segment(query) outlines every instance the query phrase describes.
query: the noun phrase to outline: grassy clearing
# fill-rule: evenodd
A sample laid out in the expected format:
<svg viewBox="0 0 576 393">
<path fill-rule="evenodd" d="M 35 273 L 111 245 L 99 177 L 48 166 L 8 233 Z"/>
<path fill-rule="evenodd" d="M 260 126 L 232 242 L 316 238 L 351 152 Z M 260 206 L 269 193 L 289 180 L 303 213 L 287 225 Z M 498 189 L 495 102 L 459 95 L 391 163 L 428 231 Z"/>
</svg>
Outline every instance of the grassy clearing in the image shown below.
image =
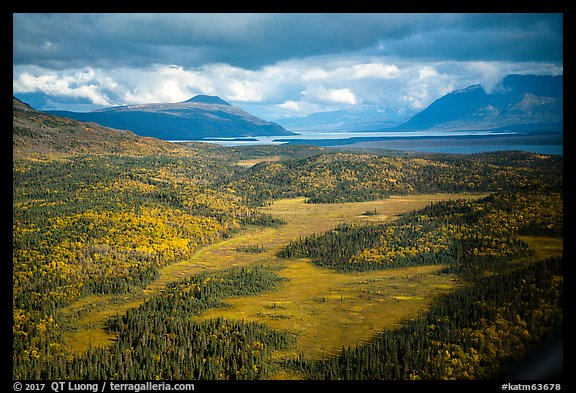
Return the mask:
<svg viewBox="0 0 576 393">
<path fill-rule="evenodd" d="M 280 161 L 281 157 L 282 156 L 267 156 L 263 157 L 258 158 L 241 160 L 236 163 L 236 165 L 246 167 L 251 167 L 259 163 L 264 162 L 276 162 Z"/>
<path fill-rule="evenodd" d="M 310 358 L 319 358 L 337 353 L 342 347 L 371 339 L 377 332 L 393 326 L 402 320 L 416 315 L 426 309 L 434 297 L 455 285 L 448 276 L 435 274 L 442 266 L 426 266 L 378 271 L 366 273 L 344 274 L 315 266 L 305 259 L 283 262 L 284 268 L 279 271 L 279 275 L 288 279 L 277 291 L 264 293 L 260 295 L 240 297 L 228 300 L 228 307 L 221 309 L 212 309 L 203 314 L 202 318 L 223 317 L 229 319 L 241 319 L 264 323 L 276 329 L 291 331 L 297 338 L 296 347 L 284 352 L 277 353 L 277 358 L 292 357 L 302 353 Z"/>
<path fill-rule="evenodd" d="M 421 293 L 405 293 L 401 291 L 389 294 L 390 301 L 384 302 L 378 292 L 386 289 L 381 282 L 372 280 L 383 279 L 388 274 L 399 274 L 397 279 L 386 278 L 386 283 L 406 291 L 414 289 L 401 279 L 404 269 L 387 272 L 353 275 L 335 273 L 312 265 L 306 261 L 281 261 L 274 254 L 292 239 L 328 230 L 342 223 L 374 221 L 392 221 L 399 214 L 424 207 L 434 201 L 459 198 L 479 198 L 485 195 L 463 194 L 435 194 L 394 197 L 378 201 L 332 204 L 305 204 L 303 198 L 280 200 L 261 210 L 286 220 L 287 225 L 277 228 L 251 228 L 233 237 L 203 248 L 191 258 L 172 264 L 161 269 L 158 279 L 143 290 L 134 290 L 131 294 L 93 296 L 83 299 L 62 310 L 62 316 L 68 321 L 65 336 L 67 344 L 72 351 L 79 353 L 88 349 L 91 343 L 93 347 L 108 345 L 112 337 L 103 330 L 107 318 L 139 306 L 146 299 L 162 291 L 168 283 L 200 273 L 253 264 L 275 265 L 286 268 L 279 273 L 290 280 L 274 294 L 283 294 L 275 300 L 271 293 L 258 297 L 245 298 L 246 303 L 265 301 L 261 309 L 239 310 L 234 318 L 240 318 L 253 312 L 261 314 L 257 318 L 275 326 L 273 322 L 294 322 L 298 316 L 303 317 L 298 349 L 312 348 L 307 353 L 321 355 L 323 351 L 332 352 L 339 341 L 338 348 L 350 341 L 349 333 L 355 329 L 373 334 L 382 327 L 399 320 L 401 311 L 406 311 L 406 315 L 426 308 L 429 298 L 428 293 L 423 301 L 401 301 L 390 296 L 421 296 Z M 237 252 L 238 248 L 247 244 L 262 244 L 266 248 L 260 253 Z M 450 282 L 430 282 L 429 290 L 434 293 L 449 288 Z M 276 302 L 280 306 L 284 298 L 293 313 L 292 318 L 286 310 L 264 308 Z M 365 216 L 363 212 L 376 210 L 377 215 Z M 324 345 L 313 345 L 323 340 L 330 340 Z M 363 333 L 357 337 L 370 337 Z M 422 272 L 412 271 L 413 276 Z M 322 333 L 321 328 L 331 330 Z M 432 278 L 432 269 L 428 275 Z"/>
<path fill-rule="evenodd" d="M 563 238 L 561 237 L 528 236 L 520 236 L 521 239 L 527 242 L 528 246 L 536 252 L 535 258 L 542 259 L 552 257 L 563 254 Z"/>
</svg>

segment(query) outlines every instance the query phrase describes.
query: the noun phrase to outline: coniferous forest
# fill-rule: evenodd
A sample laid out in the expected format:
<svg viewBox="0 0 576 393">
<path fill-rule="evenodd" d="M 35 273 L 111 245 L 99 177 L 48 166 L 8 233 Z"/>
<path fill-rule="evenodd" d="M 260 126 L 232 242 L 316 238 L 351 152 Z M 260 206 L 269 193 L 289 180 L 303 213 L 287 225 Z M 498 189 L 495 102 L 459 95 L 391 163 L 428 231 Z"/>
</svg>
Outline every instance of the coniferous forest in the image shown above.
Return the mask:
<svg viewBox="0 0 576 393">
<path fill-rule="evenodd" d="M 312 147 L 274 146 L 227 148 L 206 144 L 172 144 L 43 114 L 15 102 L 13 137 L 13 213 L 12 236 L 13 379 L 267 379 L 280 368 L 306 379 L 489 379 L 504 377 L 513 365 L 549 339 L 560 335 L 563 327 L 563 257 L 536 257 L 525 237 L 563 237 L 563 158 L 519 152 L 484 153 L 478 155 L 354 153 Z M 434 264 L 443 266 L 439 274 L 452 274 L 463 283 L 433 302 L 428 311 L 396 328 L 377 333 L 371 341 L 344 348 L 337 355 L 314 361 L 303 355 L 278 361 L 272 352 L 293 347 L 295 336 L 252 321 L 196 318 L 208 309 L 226 306 L 227 299 L 273 291 L 284 283 L 275 265 L 297 258 L 309 258 L 314 265 L 345 274 Z M 267 265 L 244 266 L 192 275 L 171 284 L 136 307 L 108 318 L 105 331 L 116 338 L 106 347 L 93 347 L 82 353 L 72 353 L 67 347 L 62 333 L 70 322 L 60 311 L 73 303 L 96 295 L 129 294 L 156 281 L 162 268 L 187 259 L 206 246 L 248 230 L 283 226 L 284 220 L 262 212 L 261 207 L 281 198 L 304 197 L 309 204 L 370 201 L 396 196 L 437 193 L 486 193 L 486 198 L 438 202 L 385 223 L 346 224 L 309 236 L 294 236 Z M 268 248 L 266 244 L 247 244 L 236 248 L 240 254 L 259 254 Z M 273 156 L 277 158 L 245 167 L 238 162 Z"/>
<path fill-rule="evenodd" d="M 433 204 L 422 210 L 407 214 L 393 223 L 357 226 L 344 224 L 326 233 L 312 236 L 292 242 L 278 254 L 283 258 L 310 257 L 318 265 L 345 271 L 401 267 L 417 265 L 445 263 L 449 261 L 460 262 L 463 258 L 486 257 L 516 257 L 529 252 L 526 244 L 518 239 L 518 235 L 529 235 L 560 236 L 563 230 L 562 221 L 562 209 L 555 208 L 563 202 L 560 194 L 522 193 L 496 193 L 478 201 L 458 200 Z"/>
<path fill-rule="evenodd" d="M 562 299 L 562 258 L 553 258 L 534 264 L 510 267 L 511 262 L 501 257 L 472 258 L 458 266 L 459 273 L 465 275 L 471 285 L 446 296 L 433 306 L 426 315 L 407 323 L 399 329 L 380 333 L 370 343 L 350 348 L 343 348 L 341 354 L 328 360 L 310 361 L 301 358 L 293 361 L 291 365 L 312 379 L 339 379 L 414 380 L 475 379 L 506 379 L 515 363 L 544 341 L 561 334 L 563 324 Z M 487 278 L 482 275 L 488 271 L 494 275 Z"/>
<path fill-rule="evenodd" d="M 449 263 L 444 271 L 458 274 L 468 285 L 444 297 L 430 308 L 427 314 L 405 324 L 399 329 L 381 333 L 369 344 L 343 349 L 340 355 L 332 359 L 313 362 L 298 358 L 291 364 L 310 378 L 331 379 L 478 379 L 503 378 L 512 365 L 545 339 L 561 334 L 563 324 L 562 297 L 562 258 L 556 257 L 531 263 L 521 257 L 531 254 L 526 244 L 516 237 L 521 233 L 556 235 L 562 232 L 562 214 L 542 220 L 542 214 L 557 202 L 558 195 L 541 195 L 494 194 L 476 202 L 458 201 L 437 203 L 419 211 L 408 214 L 390 225 L 337 228 L 333 231 L 294 242 L 280 253 L 288 257 L 305 255 L 313 258 L 316 264 L 347 270 L 390 268 L 422 264 Z M 345 251 L 337 254 L 329 252 L 336 249 Z"/>
</svg>

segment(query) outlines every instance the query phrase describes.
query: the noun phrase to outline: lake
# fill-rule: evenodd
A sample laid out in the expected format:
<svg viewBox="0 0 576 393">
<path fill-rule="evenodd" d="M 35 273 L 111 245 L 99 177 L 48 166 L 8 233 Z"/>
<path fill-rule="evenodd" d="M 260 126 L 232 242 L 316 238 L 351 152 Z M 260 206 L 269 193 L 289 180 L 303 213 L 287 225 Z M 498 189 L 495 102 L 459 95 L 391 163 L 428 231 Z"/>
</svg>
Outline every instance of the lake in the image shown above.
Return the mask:
<svg viewBox="0 0 576 393">
<path fill-rule="evenodd" d="M 405 150 L 421 152 L 463 154 L 470 154 L 483 152 L 517 150 L 541 154 L 563 155 L 562 133 L 527 133 L 483 131 L 467 131 L 441 131 L 367 132 L 305 131 L 299 131 L 299 135 L 287 136 L 232 138 L 218 138 L 199 140 L 194 142 L 214 143 L 225 146 L 273 145 L 288 144 L 309 144 L 327 147 L 342 147 L 351 148 Z M 190 142 L 180 140 L 171 142 Z"/>
</svg>

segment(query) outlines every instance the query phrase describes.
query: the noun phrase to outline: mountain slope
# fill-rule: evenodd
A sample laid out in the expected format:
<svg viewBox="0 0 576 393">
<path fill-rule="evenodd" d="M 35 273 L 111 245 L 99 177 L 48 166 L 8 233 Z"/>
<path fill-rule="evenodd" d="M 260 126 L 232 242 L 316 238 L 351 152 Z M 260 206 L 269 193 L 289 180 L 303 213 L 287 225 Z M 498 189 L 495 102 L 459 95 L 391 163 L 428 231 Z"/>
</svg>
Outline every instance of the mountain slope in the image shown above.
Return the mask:
<svg viewBox="0 0 576 393">
<path fill-rule="evenodd" d="M 181 148 L 173 144 L 152 138 L 140 137 L 129 131 L 116 130 L 93 124 L 82 123 L 74 120 L 56 116 L 35 110 L 16 98 L 13 98 L 13 151 L 14 157 L 25 156 L 35 153 L 114 153 L 122 152 L 134 155 L 156 153 L 162 153 L 166 154 Z"/>
<path fill-rule="evenodd" d="M 218 97 L 201 95 L 179 103 L 170 103 L 135 105 L 115 107 L 86 113 L 62 111 L 49 111 L 53 114 L 82 121 L 93 122 L 112 128 L 129 130 L 139 135 L 152 137 L 167 140 L 196 140 L 211 137 L 281 136 L 294 135 L 277 124 L 260 119 L 242 110 L 231 105 Z"/>
<path fill-rule="evenodd" d="M 563 116 L 563 76 L 508 75 L 492 93 L 488 93 L 479 85 L 473 85 L 461 90 L 454 91 L 438 99 L 425 109 L 393 130 L 421 130 L 430 129 L 453 130 L 482 130 L 503 128 L 521 130 L 544 128 L 549 129 L 562 130 Z"/>
</svg>

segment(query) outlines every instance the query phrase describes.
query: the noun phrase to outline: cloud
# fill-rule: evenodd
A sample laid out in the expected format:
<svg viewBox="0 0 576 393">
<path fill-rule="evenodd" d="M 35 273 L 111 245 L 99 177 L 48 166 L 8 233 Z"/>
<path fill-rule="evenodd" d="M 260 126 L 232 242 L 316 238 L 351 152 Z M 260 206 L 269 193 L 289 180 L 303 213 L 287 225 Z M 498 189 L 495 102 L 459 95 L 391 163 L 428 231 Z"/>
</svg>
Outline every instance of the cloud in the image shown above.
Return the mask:
<svg viewBox="0 0 576 393">
<path fill-rule="evenodd" d="M 303 69 L 301 75 L 302 79 L 309 82 L 316 81 L 321 81 L 329 79 L 351 80 L 352 79 L 390 79 L 395 78 L 398 74 L 399 70 L 397 66 L 393 64 L 384 64 L 379 62 L 365 63 L 362 62 L 358 63 L 358 59 L 349 59 L 345 60 L 332 58 L 326 58 L 324 62 L 319 61 L 323 66 L 314 65 L 309 69 Z M 290 63 L 284 63 L 285 66 L 289 66 Z"/>
<path fill-rule="evenodd" d="M 562 44 L 563 36 L 563 14 L 432 14 L 420 21 L 420 27 L 416 28 L 396 39 L 381 40 L 377 53 L 384 56 L 401 56 L 406 59 L 456 61 L 506 61 L 517 62 L 540 61 L 552 61 L 561 62 L 563 58 Z"/>
<path fill-rule="evenodd" d="M 340 109 L 349 105 L 375 104 L 398 108 L 423 108 L 450 91 L 480 83 L 490 92 L 507 73 L 563 74 L 562 31 L 563 19 L 561 14 L 13 14 L 13 94 L 45 94 L 53 108 L 66 109 L 71 101 L 96 106 L 137 104 L 151 102 L 180 102 L 198 94 L 216 95 L 257 115 L 264 114 L 269 118 Z"/>
<path fill-rule="evenodd" d="M 410 104 L 410 108 L 419 110 L 423 109 L 430 103 L 433 98 L 441 95 L 438 90 L 445 90 L 444 85 L 452 86 L 450 78 L 447 74 L 441 75 L 433 66 L 428 65 L 412 70 L 414 77 L 408 79 L 403 91 L 402 99 Z"/>
<path fill-rule="evenodd" d="M 562 74 L 562 67 L 558 64 L 489 62 L 414 62 L 405 60 L 393 65 L 389 60 L 372 58 L 370 62 L 357 62 L 346 57 L 324 57 L 284 62 L 255 71 L 224 64 L 213 64 L 190 69 L 177 65 L 156 64 L 146 68 L 124 68 L 104 69 L 87 67 L 82 69 L 52 70 L 38 67 L 20 66 L 14 68 L 13 94 L 37 92 L 52 96 L 50 100 L 51 108 L 71 109 L 70 98 L 83 99 L 88 103 L 98 106 L 137 104 L 153 102 L 180 102 L 198 94 L 216 95 L 257 115 L 264 114 L 270 119 L 291 115 L 306 114 L 316 111 L 336 110 L 354 104 L 375 104 L 398 108 L 422 109 L 441 96 L 453 90 L 480 83 L 489 91 L 508 73 Z"/>
<path fill-rule="evenodd" d="M 419 70 L 419 79 L 423 80 L 431 77 L 435 77 L 438 76 L 438 73 L 433 67 L 429 66 L 425 66 Z"/>
<path fill-rule="evenodd" d="M 280 108 L 291 111 L 300 112 L 302 112 L 302 109 L 301 104 L 293 100 L 288 100 L 283 103 L 276 106 Z"/>
<path fill-rule="evenodd" d="M 353 71 L 354 78 L 360 79 L 365 78 L 388 79 L 394 78 L 398 75 L 399 69 L 394 65 L 389 65 L 378 63 L 371 63 L 367 64 L 357 64 L 352 67 Z"/>
<path fill-rule="evenodd" d="M 306 98 L 323 103 L 350 104 L 349 105 L 357 104 L 356 98 L 353 92 L 349 88 L 333 89 L 329 89 L 322 86 L 316 87 L 310 87 L 301 93 L 306 97 Z"/>
<path fill-rule="evenodd" d="M 481 61 L 491 60 L 532 61 L 562 61 L 563 18 L 560 14 L 265 14 L 14 14 L 13 60 L 15 65 L 29 64 L 60 69 L 90 66 L 99 68 L 120 67 L 146 67 L 153 63 L 178 64 L 190 69 L 212 63 L 223 63 L 252 70 L 287 60 L 322 55 L 355 54 L 438 60 Z"/>
<path fill-rule="evenodd" d="M 506 67 L 502 67 L 497 64 L 493 63 L 481 62 L 475 62 L 470 64 L 469 68 L 479 75 L 479 82 L 483 88 L 488 94 L 492 93 L 494 89 L 505 76 L 509 73 L 509 69 Z"/>
<path fill-rule="evenodd" d="M 96 105 L 108 106 L 111 104 L 106 95 L 100 89 L 99 83 L 95 80 L 93 71 L 90 68 L 83 71 L 77 71 L 70 75 L 61 76 L 53 72 L 47 72 L 35 74 L 24 72 L 19 75 L 13 82 L 13 87 L 14 91 L 24 93 L 31 93 L 40 92 L 49 95 L 68 97 L 83 98 Z"/>
<path fill-rule="evenodd" d="M 273 106 L 273 109 L 268 109 L 271 107 L 262 107 L 249 105 L 245 105 L 245 109 L 252 113 L 256 113 L 257 112 L 262 113 L 263 118 L 268 118 L 272 120 L 302 116 L 317 112 L 322 112 L 334 110 L 334 108 L 331 103 L 327 103 L 316 101 L 310 101 L 303 99 L 298 101 L 290 100 L 284 102 Z"/>
</svg>

